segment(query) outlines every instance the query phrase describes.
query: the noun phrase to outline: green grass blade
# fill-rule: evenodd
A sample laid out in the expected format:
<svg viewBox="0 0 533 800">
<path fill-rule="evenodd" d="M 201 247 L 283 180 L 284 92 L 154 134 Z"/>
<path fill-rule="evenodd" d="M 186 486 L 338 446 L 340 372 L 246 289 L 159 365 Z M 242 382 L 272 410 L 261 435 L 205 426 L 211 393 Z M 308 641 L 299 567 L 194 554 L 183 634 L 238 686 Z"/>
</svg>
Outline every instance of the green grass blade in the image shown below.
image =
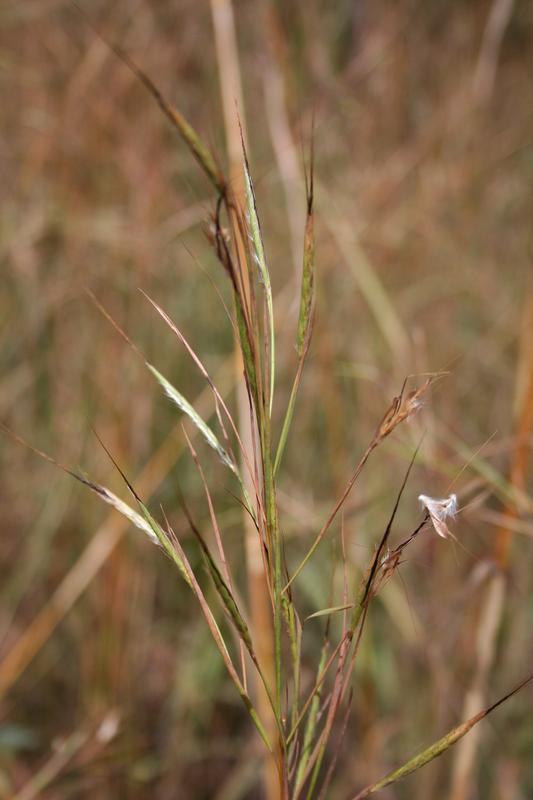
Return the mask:
<svg viewBox="0 0 533 800">
<path fill-rule="evenodd" d="M 203 538 L 199 538 L 200 545 L 205 562 L 218 594 L 250 656 L 257 670 L 276 718 L 276 722 L 281 736 L 283 730 L 280 721 L 276 714 L 276 710 L 273 698 L 267 681 L 261 668 L 254 650 L 249 628 L 242 615 L 233 596 Z"/>
<path fill-rule="evenodd" d="M 271 750 L 271 745 L 263 725 L 237 673 L 218 625 L 199 585 L 185 553 L 179 541 L 167 522 L 168 534 L 164 531 L 154 519 L 147 508 L 142 502 L 127 477 L 97 434 L 100 442 L 118 470 L 130 491 L 138 503 L 149 526 L 165 551 L 178 568 L 184 579 L 196 596 L 218 649 L 223 659 L 228 672 L 242 700 L 246 707 L 255 726 L 268 749 Z"/>
<path fill-rule="evenodd" d="M 290 397 L 283 423 L 281 432 L 276 452 L 274 464 L 274 475 L 277 474 L 285 448 L 288 436 L 292 422 L 297 394 L 300 382 L 301 373 L 301 369 L 299 368 L 292 386 Z"/>
<path fill-rule="evenodd" d="M 441 755 L 463 737 L 480 721 L 533 680 L 533 674 L 488 708 L 479 712 L 468 720 L 454 728 L 441 738 L 412 758 L 399 768 L 389 773 L 381 779 L 367 787 L 354 796 L 353 800 L 362 800 L 370 795 L 403 778 L 424 766 Z"/>
<path fill-rule="evenodd" d="M 156 537 L 159 543 L 171 561 L 175 564 L 186 583 L 191 589 L 192 586 L 189 575 L 185 567 L 183 560 L 165 532 L 152 516 L 148 509 L 140 499 L 135 495 L 142 511 L 145 519 Z"/>
<path fill-rule="evenodd" d="M 89 488 L 105 502 L 113 507 L 136 527 L 146 533 L 153 543 L 161 546 L 165 552 L 176 565 L 189 587 L 191 585 L 183 565 L 170 543 L 167 536 L 135 493 L 134 494 L 142 512 L 142 516 L 133 509 L 125 502 L 105 487 L 88 480 L 71 472 L 74 477 Z"/>
</svg>

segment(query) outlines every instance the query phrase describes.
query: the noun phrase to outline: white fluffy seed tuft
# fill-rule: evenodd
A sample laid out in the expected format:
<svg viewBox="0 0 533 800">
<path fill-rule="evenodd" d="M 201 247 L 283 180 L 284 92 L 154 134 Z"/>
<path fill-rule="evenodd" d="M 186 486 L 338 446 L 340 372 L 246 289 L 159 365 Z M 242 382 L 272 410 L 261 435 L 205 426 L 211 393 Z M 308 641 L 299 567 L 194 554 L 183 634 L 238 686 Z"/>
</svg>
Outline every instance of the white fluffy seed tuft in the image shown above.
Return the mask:
<svg viewBox="0 0 533 800">
<path fill-rule="evenodd" d="M 457 494 L 452 494 L 446 498 L 438 499 L 422 494 L 418 498 L 423 507 L 427 510 L 436 533 L 441 537 L 446 539 L 453 538 L 451 533 L 446 523 L 446 519 L 450 518 L 454 519 L 457 512 Z"/>
</svg>

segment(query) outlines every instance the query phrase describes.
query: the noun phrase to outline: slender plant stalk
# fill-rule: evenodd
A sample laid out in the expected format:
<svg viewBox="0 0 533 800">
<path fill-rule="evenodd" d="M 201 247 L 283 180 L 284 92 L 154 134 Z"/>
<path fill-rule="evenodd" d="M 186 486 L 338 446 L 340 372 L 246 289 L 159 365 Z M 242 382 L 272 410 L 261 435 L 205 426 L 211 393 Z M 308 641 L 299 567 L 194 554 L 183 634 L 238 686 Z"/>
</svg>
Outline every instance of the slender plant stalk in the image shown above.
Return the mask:
<svg viewBox="0 0 533 800">
<path fill-rule="evenodd" d="M 242 142 L 246 137 L 246 130 L 238 51 L 233 10 L 231 0 L 211 0 L 211 7 L 219 71 L 229 164 L 229 173 L 234 203 L 237 208 L 244 208 L 246 194 L 244 180 Z M 266 680 L 272 686 L 277 685 L 272 624 L 272 608 L 260 540 L 256 528 L 245 512 L 243 516 L 252 635 L 256 644 L 258 660 Z M 249 460 L 254 463 L 254 421 L 251 413 L 247 389 L 242 379 L 243 357 L 238 346 L 235 352 L 235 368 L 238 391 L 239 421 L 240 435 Z M 281 767 L 267 756 L 263 762 L 263 783 L 266 800 L 277 800 L 281 795 Z M 269 736 L 274 741 L 277 735 L 277 722 L 271 708 L 267 693 L 259 683 L 255 687 L 258 708 Z M 246 263 L 246 244 L 240 222 L 232 205 L 230 213 L 233 217 L 232 224 L 237 263 Z M 247 273 L 243 270 L 243 287 L 245 300 L 249 303 L 251 296 Z M 248 493 L 253 497 L 253 486 L 247 485 Z M 243 324 L 237 304 L 238 321 Z M 245 475 L 249 485 L 252 480 Z M 245 341 L 245 337 L 241 336 L 241 342 Z M 279 709 L 279 699 L 275 705 Z"/>
<path fill-rule="evenodd" d="M 316 730 L 322 693 L 322 683 L 326 673 L 327 669 L 328 642 L 326 640 L 323 645 L 317 672 L 317 679 L 315 689 L 313 690 L 311 704 L 305 730 L 302 748 L 302 752 L 299 760 L 296 781 L 297 786 L 302 783 Z M 295 720 L 295 727 L 299 721 Z"/>
</svg>

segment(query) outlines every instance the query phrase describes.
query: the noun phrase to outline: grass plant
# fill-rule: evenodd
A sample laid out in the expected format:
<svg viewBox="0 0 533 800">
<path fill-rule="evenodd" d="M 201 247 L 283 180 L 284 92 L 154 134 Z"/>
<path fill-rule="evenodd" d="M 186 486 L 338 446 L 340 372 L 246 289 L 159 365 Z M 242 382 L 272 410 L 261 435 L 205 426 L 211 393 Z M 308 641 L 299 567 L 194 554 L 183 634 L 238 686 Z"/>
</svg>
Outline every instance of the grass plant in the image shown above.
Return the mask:
<svg viewBox="0 0 533 800">
<path fill-rule="evenodd" d="M 96 424 L 97 439 L 116 470 L 127 498 L 28 444 L 29 448 L 89 489 L 160 549 L 203 618 L 216 652 L 257 736 L 252 751 L 268 766 L 262 781 L 269 800 L 325 800 L 329 795 L 337 764 L 347 743 L 353 695 L 364 691 L 364 666 L 361 654 L 370 616 L 390 581 L 400 581 L 399 569 L 422 540 L 429 549 L 456 547 L 456 495 L 448 493 L 440 501 L 421 493 L 423 508 L 412 508 L 398 520 L 399 508 L 416 465 L 421 462 L 419 421 L 431 394 L 444 385 L 444 372 L 421 371 L 401 379 L 396 396 L 374 412 L 375 419 L 347 477 L 310 536 L 292 542 L 286 534 L 291 522 L 281 484 L 287 479 L 284 457 L 300 444 L 297 433 L 301 383 L 308 365 L 316 320 L 323 314 L 335 321 L 334 309 L 321 306 L 317 296 L 319 251 L 315 243 L 317 195 L 313 134 L 308 144 L 305 168 L 305 210 L 299 296 L 292 299 L 297 311 L 291 339 L 295 353 L 287 392 L 277 376 L 282 372 L 279 317 L 273 267 L 253 163 L 253 147 L 240 135 L 240 167 L 243 192 L 236 190 L 235 175 L 227 176 L 214 149 L 207 143 L 124 48 L 105 44 L 149 93 L 207 179 L 211 194 L 204 234 L 233 304 L 226 317 L 222 307 L 219 316 L 234 340 L 244 384 L 245 427 L 224 378 L 231 369 L 231 358 L 216 371 L 190 340 L 166 304 L 143 290 L 143 300 L 153 313 L 153 326 L 163 325 L 189 359 L 204 387 L 195 401 L 166 375 L 164 366 L 135 343 L 132 349 L 160 395 L 160 406 L 172 405 L 181 448 L 189 454 L 189 470 L 202 489 L 195 503 L 182 486 L 174 487 L 180 525 L 166 509 L 149 498 L 164 468 L 155 463 L 134 480 L 120 453 Z M 378 455 L 409 425 L 412 434 L 405 469 L 393 476 L 394 497 L 385 526 L 374 530 L 369 554 L 356 566 L 348 556 L 346 525 L 352 511 L 352 496 L 367 473 L 383 467 Z M 321 186 L 318 210 L 354 275 L 398 370 L 403 370 L 412 353 L 410 337 L 381 283 L 345 220 L 338 219 Z M 525 479 L 533 381 L 528 380 L 517 420 L 518 437 L 508 481 L 450 434 L 449 440 L 463 459 L 461 468 L 471 467 L 506 503 L 504 514 L 512 521 L 530 506 Z M 533 679 L 533 673 L 480 710 L 465 704 L 466 718 L 404 761 L 361 789 L 362 780 L 349 791 L 354 800 L 360 800 L 394 785 L 442 755 Z M 261 585 L 265 588 L 270 653 L 257 644 L 263 633 L 242 583 L 243 535 L 239 551 L 229 545 L 222 517 L 232 511 L 255 535 Z M 72 607 L 81 583 L 67 578 L 54 597 L 53 607 L 45 607 L 27 641 L 23 638 L 0 667 L 0 694 L 5 694 L 58 621 L 57 607 Z M 100 567 L 128 525 L 110 521 L 111 538 L 94 539 L 82 556 L 84 581 Z M 328 604 L 310 609 L 307 577 L 327 555 L 332 564 Z M 495 549 L 499 580 L 508 564 L 510 525 L 502 524 Z M 135 338 L 91 292 L 92 299 L 130 346 Z M 471 778 L 472 758 L 456 780 L 456 799 L 466 797 L 461 786 Z M 57 777 L 56 761 L 38 773 L 39 789 Z M 484 667 L 480 653 L 479 699 L 485 699 L 489 665 Z M 309 648 L 311 623 L 322 626 L 321 647 Z M 72 739 L 60 768 L 89 740 Z M 223 504 L 211 475 L 222 475 L 226 494 Z M 5 432 L 23 445 L 24 439 L 3 425 Z M 493 658 L 494 630 L 488 645 Z M 531 376 L 531 360 L 528 354 L 526 373 Z M 267 700 L 258 699 L 257 685 Z M 501 623 L 501 604 L 495 626 Z"/>
</svg>

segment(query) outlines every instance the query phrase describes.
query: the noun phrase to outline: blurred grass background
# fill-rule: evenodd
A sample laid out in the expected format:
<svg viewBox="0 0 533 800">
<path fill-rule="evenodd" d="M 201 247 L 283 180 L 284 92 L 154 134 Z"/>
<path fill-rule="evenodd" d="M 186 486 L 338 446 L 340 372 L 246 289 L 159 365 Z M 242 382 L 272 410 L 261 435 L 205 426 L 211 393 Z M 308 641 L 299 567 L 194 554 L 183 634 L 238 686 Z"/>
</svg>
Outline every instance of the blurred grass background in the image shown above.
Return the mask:
<svg viewBox="0 0 533 800">
<path fill-rule="evenodd" d="M 298 175 L 315 116 L 318 300 L 316 330 L 278 487 L 289 560 L 312 540 L 406 374 L 449 370 L 414 423 L 381 448 L 365 471 L 344 514 L 351 562 L 362 565 L 383 528 L 415 442 L 426 429 L 422 454 L 399 512 L 398 536 L 418 520 L 417 494 L 443 495 L 467 462 L 455 488 L 465 509 L 454 529 L 467 551 L 426 536 L 376 604 L 366 632 L 355 686 L 354 709 L 330 797 L 343 799 L 462 719 L 465 695 L 478 674 L 485 587 L 493 563 L 507 568 L 504 609 L 488 676 L 489 698 L 500 695 L 532 666 L 532 507 L 522 462 L 531 444 L 531 240 L 533 9 L 527 2 L 343 0 L 334 4 L 235 0 L 250 151 L 275 294 L 280 386 L 274 414 L 280 425 L 296 361 L 293 345 L 304 198 Z M 208 274 L 229 301 L 227 289 L 201 228 L 214 204 L 211 189 L 152 101 L 68 1 L 4 2 L 0 10 L 1 148 L 1 419 L 27 440 L 121 493 L 121 483 L 90 431 L 93 425 L 141 489 L 156 510 L 160 503 L 189 547 L 175 492 L 178 479 L 201 523 L 208 519 L 201 486 L 184 450 L 179 421 L 133 353 L 95 309 L 83 289 L 91 289 L 150 360 L 207 413 L 213 409 L 183 351 L 138 291 L 141 286 L 173 316 L 232 399 L 232 331 Z M 1 446 L 0 632 L 0 797 L 257 799 L 257 754 L 249 728 L 196 607 L 161 555 L 68 478 L 5 437 Z M 119 0 L 112 4 L 93 0 L 82 5 L 100 31 L 126 49 L 212 145 L 224 163 L 224 131 L 210 6 L 189 0 Z M 483 724 L 473 784 L 461 798 L 514 799 L 533 797 L 531 691 Z M 451 797 L 454 751 L 382 796 L 419 799 Z M 216 465 L 201 449 L 234 561 L 242 560 L 242 519 Z M 335 534 L 322 547 L 324 558 L 302 575 L 300 603 L 309 612 L 328 605 Z M 306 647 L 316 655 L 325 625 L 309 621 Z"/>
</svg>

